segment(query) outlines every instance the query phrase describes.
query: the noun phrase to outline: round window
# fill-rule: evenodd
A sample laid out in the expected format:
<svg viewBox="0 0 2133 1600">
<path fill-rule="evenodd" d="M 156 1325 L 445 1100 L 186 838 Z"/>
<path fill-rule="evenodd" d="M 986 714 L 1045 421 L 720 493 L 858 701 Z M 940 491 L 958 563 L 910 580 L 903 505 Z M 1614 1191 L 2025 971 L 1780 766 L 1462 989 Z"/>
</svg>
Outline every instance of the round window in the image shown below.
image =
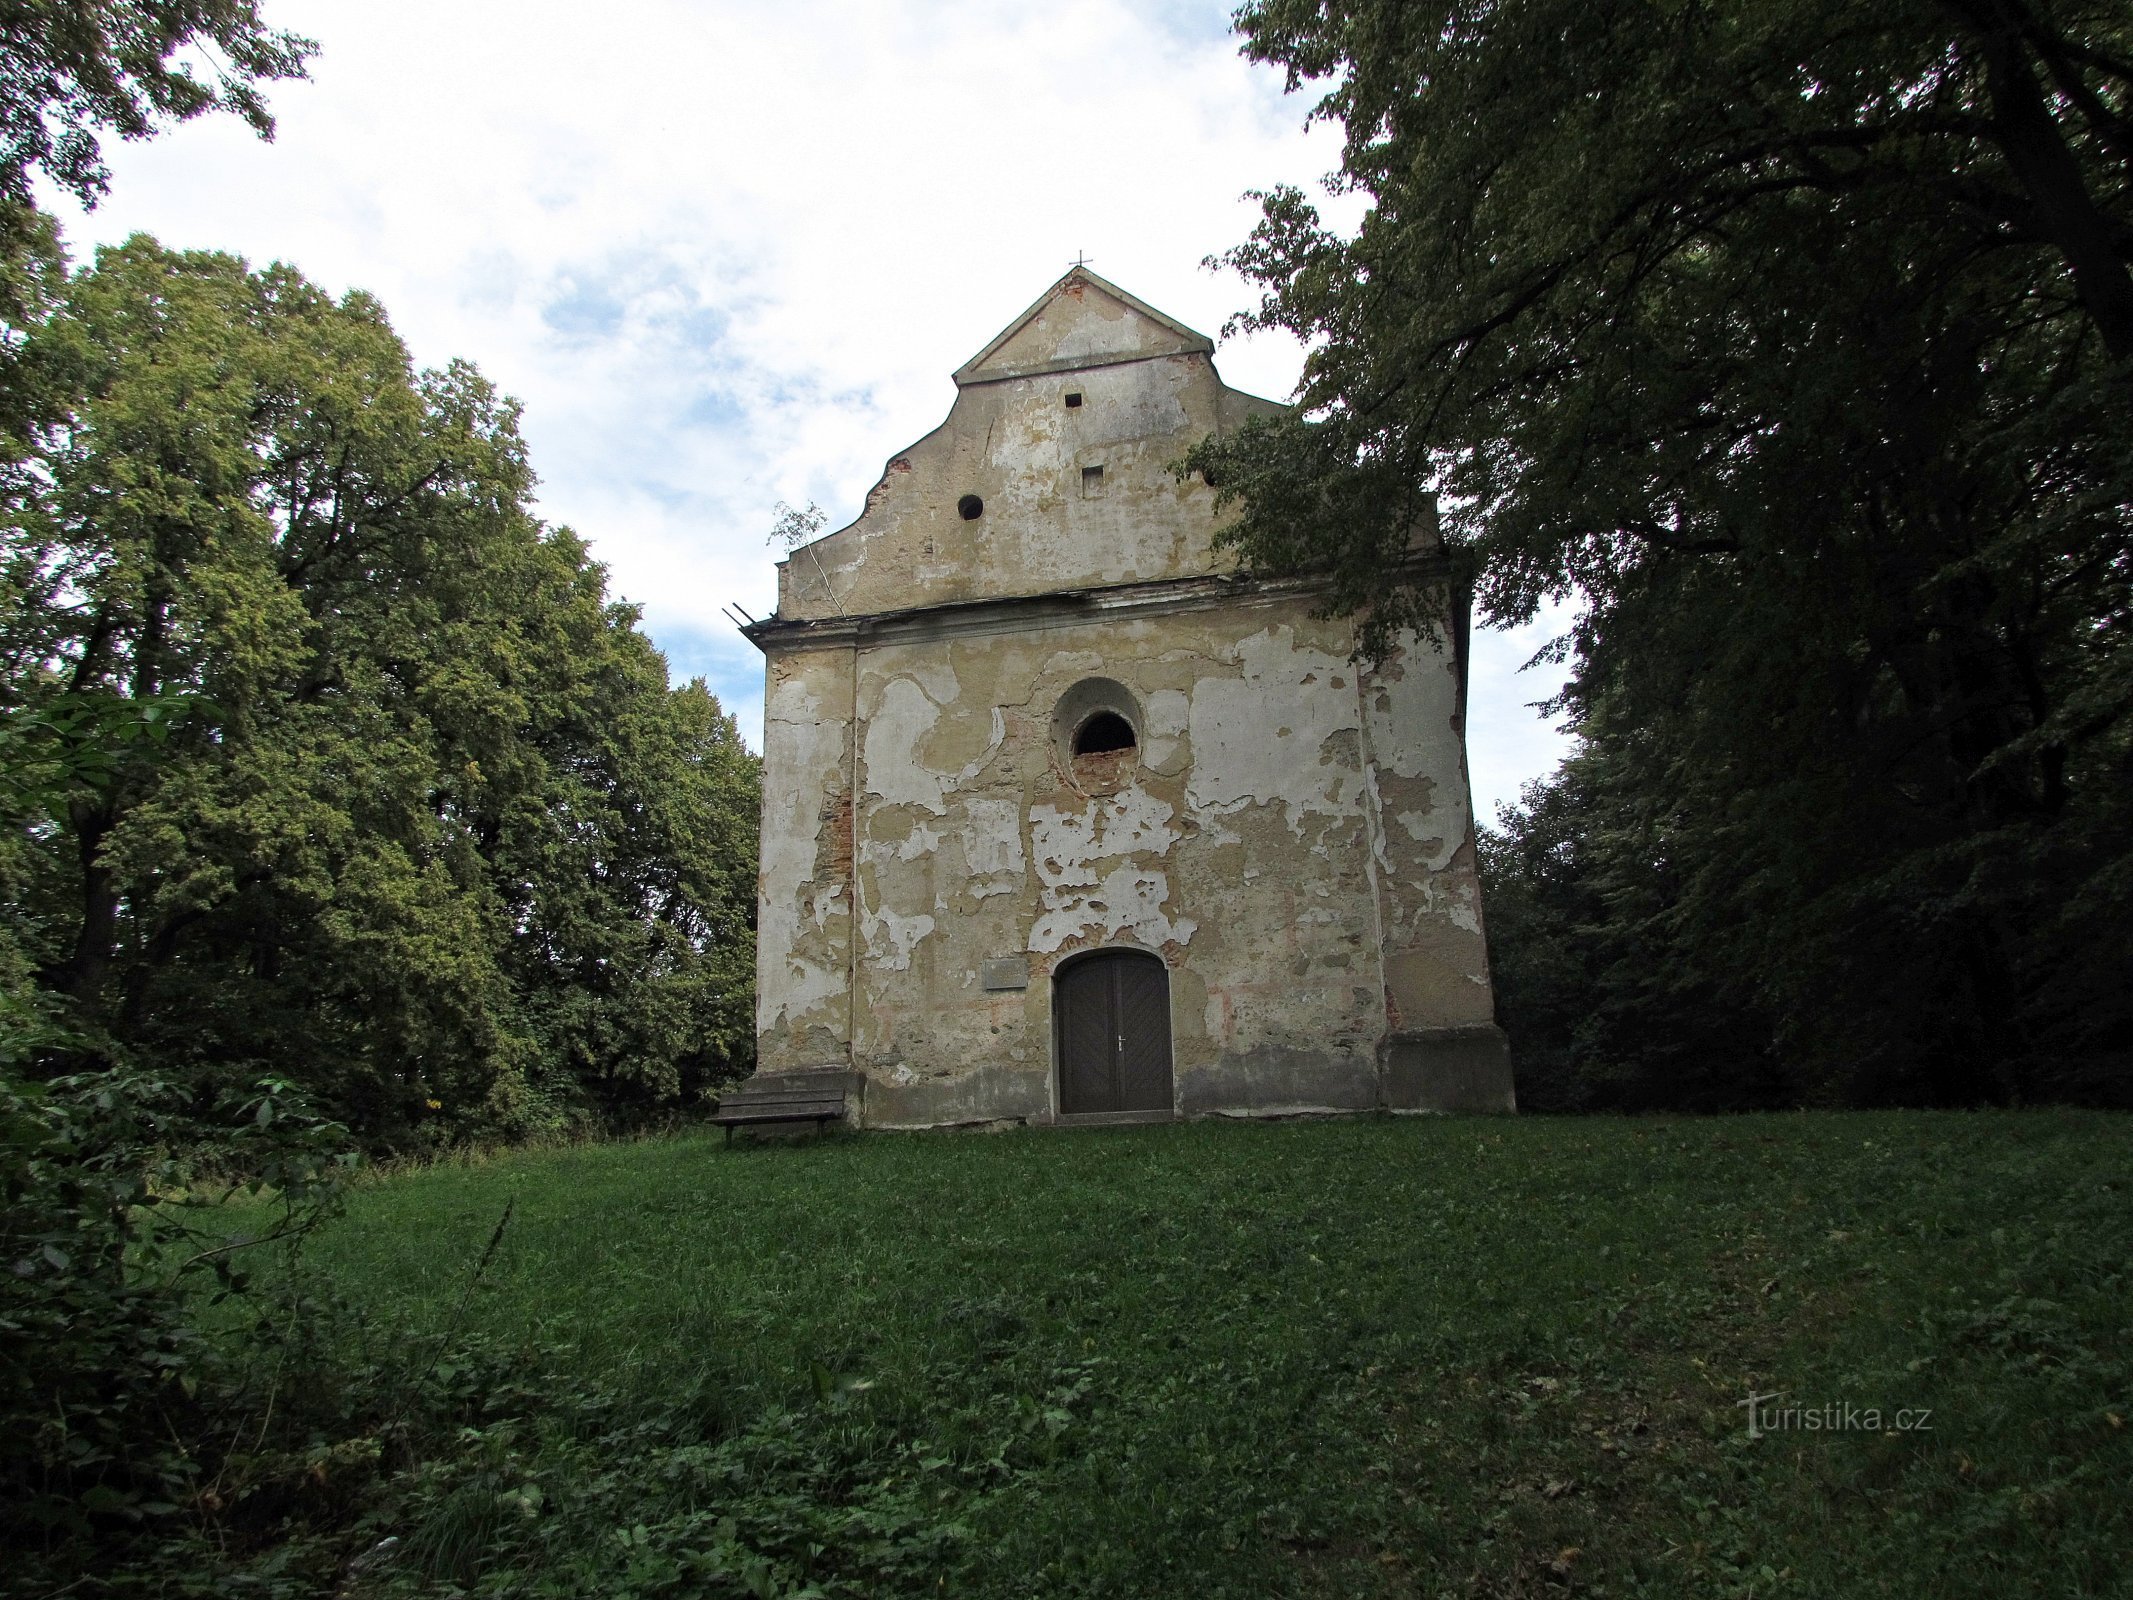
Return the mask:
<svg viewBox="0 0 2133 1600">
<path fill-rule="evenodd" d="M 1139 741 L 1134 729 L 1126 718 L 1113 711 L 1099 710 L 1077 726 L 1072 739 L 1072 755 L 1076 756 L 1110 754 L 1134 749 Z"/>
<path fill-rule="evenodd" d="M 1136 697 L 1124 685 L 1107 678 L 1083 679 L 1061 696 L 1053 716 L 1053 737 L 1060 764 L 1071 775 L 1076 785 L 1087 792 L 1111 792 L 1131 781 L 1138 764 L 1143 713 Z"/>
</svg>

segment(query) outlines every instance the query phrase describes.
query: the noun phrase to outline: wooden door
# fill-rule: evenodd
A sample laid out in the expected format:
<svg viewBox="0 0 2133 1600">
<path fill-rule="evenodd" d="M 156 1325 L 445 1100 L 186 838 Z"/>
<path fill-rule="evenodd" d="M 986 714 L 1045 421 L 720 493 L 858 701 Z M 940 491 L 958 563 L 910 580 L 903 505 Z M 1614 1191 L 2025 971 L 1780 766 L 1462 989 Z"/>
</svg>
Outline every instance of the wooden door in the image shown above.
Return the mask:
<svg viewBox="0 0 2133 1600">
<path fill-rule="evenodd" d="M 1059 970 L 1054 983 L 1055 1034 L 1060 1087 L 1059 1110 L 1064 1114 L 1125 1111 L 1168 1111 L 1173 1105 L 1167 970 L 1159 958 L 1139 951 L 1112 950 L 1078 958 Z"/>
</svg>

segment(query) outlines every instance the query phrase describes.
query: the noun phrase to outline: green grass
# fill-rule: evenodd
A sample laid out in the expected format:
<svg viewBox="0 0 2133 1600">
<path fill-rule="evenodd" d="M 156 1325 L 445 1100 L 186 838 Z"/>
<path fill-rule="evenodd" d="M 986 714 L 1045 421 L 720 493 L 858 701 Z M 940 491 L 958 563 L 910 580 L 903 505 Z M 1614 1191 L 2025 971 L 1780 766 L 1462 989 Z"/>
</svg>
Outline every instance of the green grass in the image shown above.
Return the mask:
<svg viewBox="0 0 2133 1600">
<path fill-rule="evenodd" d="M 2093 1595 L 2132 1593 L 2133 1507 L 2133 1120 L 2099 1114 L 1819 1114 L 1695 1120 L 1382 1120 L 742 1143 L 693 1137 L 447 1165 L 367 1185 L 312 1258 L 364 1313 L 368 1358 L 463 1385 L 460 1444 L 384 1492 L 365 1531 L 404 1537 L 347 1592 L 1078 1595 Z M 1775 1390 L 1785 1406 L 1930 1411 L 1926 1428 L 1747 1434 L 1741 1400 Z M 488 1269 L 468 1287 L 507 1201 L 513 1214 Z"/>
</svg>

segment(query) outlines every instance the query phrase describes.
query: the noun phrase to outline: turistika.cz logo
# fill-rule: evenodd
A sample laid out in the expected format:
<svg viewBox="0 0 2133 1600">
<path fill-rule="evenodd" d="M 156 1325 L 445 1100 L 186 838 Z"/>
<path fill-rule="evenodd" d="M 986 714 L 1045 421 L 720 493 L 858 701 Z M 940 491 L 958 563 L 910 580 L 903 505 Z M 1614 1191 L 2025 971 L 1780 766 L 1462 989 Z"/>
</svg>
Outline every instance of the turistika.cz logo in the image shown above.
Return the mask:
<svg viewBox="0 0 2133 1600">
<path fill-rule="evenodd" d="M 1834 1432 L 1899 1433 L 1931 1431 L 1932 1408 L 1902 1408 L 1889 1413 L 1877 1407 L 1861 1407 L 1850 1402 L 1832 1401 L 1815 1404 L 1778 1405 L 1784 1394 L 1783 1390 L 1764 1394 L 1753 1394 L 1736 1405 L 1747 1412 L 1747 1435 L 1751 1439 L 1778 1432 Z"/>
</svg>

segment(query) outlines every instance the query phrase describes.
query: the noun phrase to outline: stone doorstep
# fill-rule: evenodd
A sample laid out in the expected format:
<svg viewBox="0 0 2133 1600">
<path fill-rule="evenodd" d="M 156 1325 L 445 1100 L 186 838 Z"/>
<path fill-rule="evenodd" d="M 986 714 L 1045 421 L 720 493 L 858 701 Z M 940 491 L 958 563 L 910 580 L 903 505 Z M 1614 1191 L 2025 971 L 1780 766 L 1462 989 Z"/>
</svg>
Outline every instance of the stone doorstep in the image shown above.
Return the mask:
<svg viewBox="0 0 2133 1600">
<path fill-rule="evenodd" d="M 1168 1109 L 1131 1111 L 1070 1113 L 1056 1113 L 1046 1121 L 1032 1125 L 1067 1128 L 1076 1127 L 1124 1126 L 1163 1123 L 1181 1120 L 1176 1112 Z"/>
</svg>

